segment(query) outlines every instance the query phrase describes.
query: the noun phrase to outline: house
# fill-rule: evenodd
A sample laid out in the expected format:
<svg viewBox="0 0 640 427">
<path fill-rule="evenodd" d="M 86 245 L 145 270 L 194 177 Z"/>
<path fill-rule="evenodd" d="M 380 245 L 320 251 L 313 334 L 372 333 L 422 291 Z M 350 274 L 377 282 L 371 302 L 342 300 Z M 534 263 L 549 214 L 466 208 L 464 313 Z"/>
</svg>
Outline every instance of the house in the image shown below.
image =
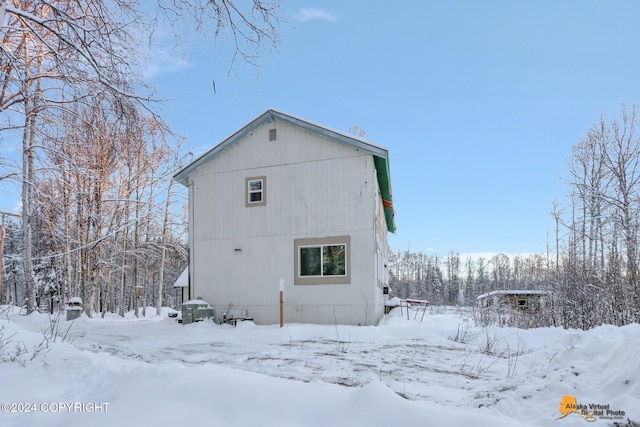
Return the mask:
<svg viewBox="0 0 640 427">
<path fill-rule="evenodd" d="M 189 278 L 183 301 L 200 298 L 212 305 L 217 322 L 230 310 L 245 310 L 258 325 L 279 323 L 279 281 L 284 280 L 284 320 L 290 323 L 373 325 L 378 323 L 384 312 L 385 298 L 384 291 L 388 284 L 388 250 L 387 233 L 395 231 L 389 168 L 388 150 L 357 137 L 330 129 L 275 110 L 268 110 L 179 171 L 174 178 L 189 189 Z"/>
<path fill-rule="evenodd" d="M 544 306 L 548 292 L 536 290 L 497 290 L 477 296 L 478 305 L 482 308 L 508 308 L 526 311 L 537 311 Z"/>
</svg>

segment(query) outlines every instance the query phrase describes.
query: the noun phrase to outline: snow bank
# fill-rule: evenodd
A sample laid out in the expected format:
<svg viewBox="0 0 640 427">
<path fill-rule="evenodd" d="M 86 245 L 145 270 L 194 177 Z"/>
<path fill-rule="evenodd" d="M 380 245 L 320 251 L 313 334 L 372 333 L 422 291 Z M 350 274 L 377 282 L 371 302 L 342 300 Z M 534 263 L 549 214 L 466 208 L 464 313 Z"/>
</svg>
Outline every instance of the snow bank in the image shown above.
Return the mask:
<svg viewBox="0 0 640 427">
<path fill-rule="evenodd" d="M 586 425 L 581 415 L 572 413 L 557 421 L 561 397 L 573 396 L 579 404 L 601 404 L 624 411 L 629 419 L 640 421 L 640 325 L 621 327 L 603 326 L 588 332 L 550 328 L 523 330 L 512 328 L 478 328 L 461 313 L 429 311 L 423 322 L 409 320 L 392 312 L 379 327 L 362 327 L 313 325 L 259 326 L 247 321 L 236 327 L 205 322 L 185 326 L 148 308 L 146 318 L 136 318 L 128 313 L 124 319 L 109 315 L 104 319 L 82 317 L 74 322 L 66 340 L 50 340 L 46 349 L 33 354 L 43 340 L 42 331 L 50 321 L 47 315 L 5 316 L 0 320 L 1 335 L 25 346 L 27 360 L 0 363 L 1 403 L 14 403 L 15 412 L 0 412 L 0 426 L 46 425 L 51 426 L 127 426 L 136 424 L 181 425 L 191 422 L 208 425 L 241 426 L 264 425 L 295 426 L 393 426 L 397 425 L 558 426 Z M 482 352 L 487 339 L 495 341 L 493 355 Z M 599 417 L 592 425 L 607 425 L 615 420 Z M 30 412 L 18 412 L 17 404 L 29 404 Z M 454 340 L 462 328 L 465 332 L 464 340 Z"/>
</svg>

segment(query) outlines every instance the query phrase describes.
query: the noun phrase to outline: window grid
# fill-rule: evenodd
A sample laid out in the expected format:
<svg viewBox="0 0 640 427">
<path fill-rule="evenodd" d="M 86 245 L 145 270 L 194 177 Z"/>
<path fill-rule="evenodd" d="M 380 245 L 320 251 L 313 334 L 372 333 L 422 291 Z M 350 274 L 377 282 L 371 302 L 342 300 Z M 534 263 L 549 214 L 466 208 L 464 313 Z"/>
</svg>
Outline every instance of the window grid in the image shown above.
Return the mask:
<svg viewBox="0 0 640 427">
<path fill-rule="evenodd" d="M 266 206 L 266 176 L 260 177 L 250 177 L 245 179 L 245 207 Z"/>
<path fill-rule="evenodd" d="M 252 180 L 254 181 L 249 181 L 249 186 L 248 190 L 249 194 L 249 201 L 250 203 L 257 202 L 261 202 L 262 200 L 262 180 Z"/>
</svg>

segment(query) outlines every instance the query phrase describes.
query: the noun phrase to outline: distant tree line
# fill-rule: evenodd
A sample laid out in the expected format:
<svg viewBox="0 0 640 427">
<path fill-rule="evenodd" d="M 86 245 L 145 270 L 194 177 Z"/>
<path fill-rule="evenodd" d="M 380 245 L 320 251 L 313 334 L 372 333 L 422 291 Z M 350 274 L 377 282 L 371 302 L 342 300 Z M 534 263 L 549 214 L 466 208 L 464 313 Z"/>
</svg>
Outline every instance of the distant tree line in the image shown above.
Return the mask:
<svg viewBox="0 0 640 427">
<path fill-rule="evenodd" d="M 547 277 L 549 273 L 547 258 L 538 254 L 509 256 L 505 254 L 495 254 L 488 258 L 482 257 L 468 257 L 462 260 L 459 253 L 452 251 L 443 257 L 416 252 L 407 249 L 403 251 L 392 251 L 389 260 L 390 284 L 394 295 L 400 298 L 426 299 L 433 305 L 475 305 L 478 296 L 493 290 L 535 290 L 543 288 L 548 282 Z"/>
</svg>

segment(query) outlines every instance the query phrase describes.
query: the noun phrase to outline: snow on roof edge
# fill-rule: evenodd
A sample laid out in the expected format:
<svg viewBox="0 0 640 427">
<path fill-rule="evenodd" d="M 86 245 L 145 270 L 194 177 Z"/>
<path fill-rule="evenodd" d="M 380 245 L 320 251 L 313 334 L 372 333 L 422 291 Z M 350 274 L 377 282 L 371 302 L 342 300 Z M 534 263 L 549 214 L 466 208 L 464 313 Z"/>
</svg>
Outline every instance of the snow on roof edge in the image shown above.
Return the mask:
<svg viewBox="0 0 640 427">
<path fill-rule="evenodd" d="M 188 268 L 187 266 L 176 280 L 173 286 L 175 288 L 183 288 L 188 287 L 189 283 L 189 279 Z"/>
<path fill-rule="evenodd" d="M 548 291 L 536 290 L 496 290 L 480 295 L 476 299 L 479 300 L 490 296 L 497 295 L 546 295 L 550 293 Z"/>
</svg>

